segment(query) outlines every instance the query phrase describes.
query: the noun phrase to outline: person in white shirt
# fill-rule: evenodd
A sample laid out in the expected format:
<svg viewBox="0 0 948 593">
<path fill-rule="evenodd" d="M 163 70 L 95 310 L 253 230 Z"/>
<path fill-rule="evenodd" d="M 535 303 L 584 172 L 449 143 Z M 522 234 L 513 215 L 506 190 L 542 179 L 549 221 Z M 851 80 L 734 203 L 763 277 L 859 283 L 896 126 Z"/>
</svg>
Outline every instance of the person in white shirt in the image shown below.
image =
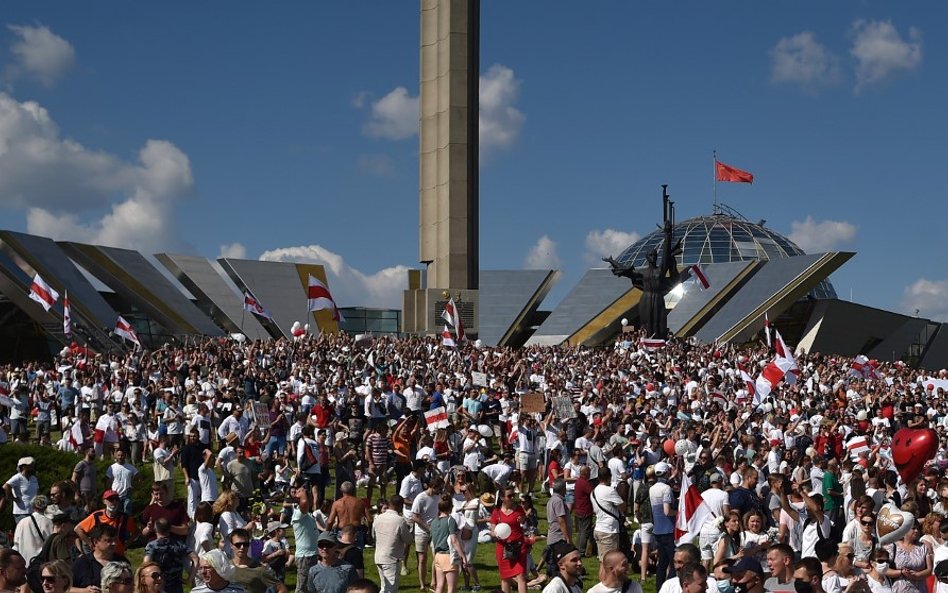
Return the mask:
<svg viewBox="0 0 948 593">
<path fill-rule="evenodd" d="M 640 583 L 629 579 L 628 573 L 629 563 L 624 553 L 614 549 L 605 555 L 599 569 L 599 582 L 588 590 L 587 593 L 642 593 L 642 588 Z"/>
<path fill-rule="evenodd" d="M 580 578 L 583 570 L 581 555 L 578 550 L 571 544 L 564 541 L 560 541 L 551 546 L 549 554 L 550 560 L 557 568 L 557 572 L 543 589 L 543 593 L 582 593 Z"/>
<path fill-rule="evenodd" d="M 607 467 L 600 470 L 599 483 L 593 490 L 591 497 L 592 507 L 596 515 L 593 533 L 594 539 L 597 545 L 599 559 L 602 560 L 606 552 L 618 549 L 619 539 L 620 519 L 624 518 L 626 510 L 626 503 L 611 485 L 611 473 Z"/>
<path fill-rule="evenodd" d="M 683 593 L 684 587 L 681 581 L 681 576 L 688 572 L 684 567 L 695 566 L 705 567 L 698 563 L 699 551 L 693 544 L 686 543 L 678 546 L 675 550 L 672 561 L 675 571 L 679 573 L 679 576 L 669 578 L 665 580 L 659 590 L 659 593 Z M 704 570 L 703 579 L 699 579 L 712 592 L 716 591 L 717 581 Z M 698 582 L 695 582 L 693 589 L 698 588 Z"/>
<path fill-rule="evenodd" d="M 123 507 L 123 511 L 127 514 L 132 514 L 132 491 L 135 484 L 140 479 L 140 473 L 136 467 L 126 462 L 126 454 L 122 449 L 116 449 L 114 456 L 115 461 L 106 471 L 106 477 L 112 480 L 111 485 L 111 490 L 115 491 L 120 497 Z"/>
<path fill-rule="evenodd" d="M 13 549 L 17 550 L 23 557 L 27 564 L 41 551 L 45 541 L 51 534 L 53 530 L 52 521 L 44 513 L 48 505 L 48 498 L 43 495 L 38 495 L 32 501 L 33 511 L 27 518 L 18 522 L 15 529 L 13 540 Z"/>
<path fill-rule="evenodd" d="M 709 508 L 713 517 L 724 517 L 730 509 L 728 502 L 728 493 L 722 489 L 724 477 L 721 473 L 714 471 L 709 476 L 710 487 L 700 495 Z M 710 562 L 713 558 L 717 543 L 721 534 L 721 530 L 715 526 L 715 521 L 709 520 L 702 525 L 699 536 L 701 555 L 701 561 Z"/>
<path fill-rule="evenodd" d="M 424 491 L 424 486 L 421 477 L 425 466 L 424 462 L 415 460 L 413 463 L 412 471 L 407 474 L 401 482 L 398 494 L 404 502 L 405 518 L 411 521 L 411 508 L 416 497 Z"/>
</svg>

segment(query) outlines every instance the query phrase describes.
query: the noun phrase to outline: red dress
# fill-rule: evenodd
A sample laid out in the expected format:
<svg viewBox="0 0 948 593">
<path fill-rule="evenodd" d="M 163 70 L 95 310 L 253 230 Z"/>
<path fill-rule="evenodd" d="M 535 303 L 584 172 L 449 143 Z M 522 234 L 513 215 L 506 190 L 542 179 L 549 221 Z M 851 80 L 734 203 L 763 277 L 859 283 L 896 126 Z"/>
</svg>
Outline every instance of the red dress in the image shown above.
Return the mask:
<svg viewBox="0 0 948 593">
<path fill-rule="evenodd" d="M 524 512 L 518 507 L 508 514 L 504 513 L 499 506 L 493 512 L 489 522 L 494 525 L 505 523 L 510 526 L 511 535 L 503 542 L 499 541 L 495 544 L 495 555 L 498 565 L 501 579 L 508 579 L 526 573 L 526 563 L 527 547 L 524 541 L 524 535 L 521 523 L 525 518 Z M 504 542 L 514 542 L 520 542 L 520 557 L 515 560 L 508 560 L 503 557 Z"/>
</svg>

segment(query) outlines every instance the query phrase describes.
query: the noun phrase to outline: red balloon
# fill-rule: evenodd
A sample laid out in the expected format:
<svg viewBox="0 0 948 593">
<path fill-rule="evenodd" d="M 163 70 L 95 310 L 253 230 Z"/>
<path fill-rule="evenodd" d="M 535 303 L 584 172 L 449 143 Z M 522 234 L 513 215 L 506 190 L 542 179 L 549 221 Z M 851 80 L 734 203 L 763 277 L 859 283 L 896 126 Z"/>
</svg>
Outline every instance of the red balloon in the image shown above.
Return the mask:
<svg viewBox="0 0 948 593">
<path fill-rule="evenodd" d="M 675 446 L 676 442 L 672 439 L 667 439 L 663 445 L 663 449 L 668 456 L 671 457 L 675 455 Z"/>
<path fill-rule="evenodd" d="M 647 392 L 651 392 L 654 391 L 655 388 L 654 383 L 649 382 L 649 383 L 646 384 L 646 390 Z"/>
<path fill-rule="evenodd" d="M 913 429 L 903 428 L 895 433 L 891 446 L 893 461 L 903 481 L 907 484 L 921 474 L 926 463 L 936 455 L 939 446 L 937 433 L 933 430 L 928 428 L 919 428 Z"/>
</svg>

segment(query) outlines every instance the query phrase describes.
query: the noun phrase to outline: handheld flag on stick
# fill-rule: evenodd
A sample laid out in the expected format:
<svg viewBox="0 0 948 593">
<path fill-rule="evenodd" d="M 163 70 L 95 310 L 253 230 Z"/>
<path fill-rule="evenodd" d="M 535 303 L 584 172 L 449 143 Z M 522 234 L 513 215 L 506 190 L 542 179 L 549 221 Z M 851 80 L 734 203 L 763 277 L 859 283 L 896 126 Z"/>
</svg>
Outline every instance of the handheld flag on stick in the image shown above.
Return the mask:
<svg viewBox="0 0 948 593">
<path fill-rule="evenodd" d="M 51 308 L 59 298 L 59 294 L 41 278 L 38 273 L 34 276 L 29 295 L 29 298 L 40 304 L 47 313 Z"/>
</svg>

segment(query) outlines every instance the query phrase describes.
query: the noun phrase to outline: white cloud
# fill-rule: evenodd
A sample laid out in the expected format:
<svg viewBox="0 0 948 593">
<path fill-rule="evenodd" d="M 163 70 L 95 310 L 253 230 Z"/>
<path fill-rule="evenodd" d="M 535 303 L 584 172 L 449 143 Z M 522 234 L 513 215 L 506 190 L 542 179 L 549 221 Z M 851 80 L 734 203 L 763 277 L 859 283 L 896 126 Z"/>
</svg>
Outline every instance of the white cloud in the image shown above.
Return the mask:
<svg viewBox="0 0 948 593">
<path fill-rule="evenodd" d="M 517 140 L 526 116 L 515 107 L 520 91 L 520 81 L 516 79 L 513 70 L 500 64 L 495 64 L 479 77 L 479 134 L 480 154 L 483 158 L 498 150 L 509 148 Z M 370 119 L 363 125 L 363 133 L 369 136 L 395 140 L 401 140 L 417 135 L 419 124 L 419 97 L 410 96 L 406 87 L 399 86 L 377 101 L 372 103 Z M 362 91 L 351 100 L 354 107 L 362 109 L 368 94 Z"/>
<path fill-rule="evenodd" d="M 557 244 L 545 234 L 538 239 L 536 244 L 531 247 L 526 256 L 524 265 L 525 269 L 556 269 L 560 268 L 562 263 L 557 253 Z"/>
<path fill-rule="evenodd" d="M 849 222 L 828 220 L 815 221 L 812 216 L 808 216 L 804 221 L 792 221 L 791 226 L 791 232 L 788 238 L 807 253 L 818 253 L 832 251 L 854 240 L 857 232 L 857 227 Z"/>
<path fill-rule="evenodd" d="M 112 154 L 88 149 L 72 139 L 62 137 L 56 124 L 42 106 L 33 101 L 19 102 L 5 93 L 0 93 L 0 206 L 26 210 L 28 232 L 56 238 L 135 248 L 149 253 L 173 244 L 174 228 L 171 219 L 175 201 L 190 194 L 194 185 L 188 157 L 169 141 L 148 140 L 139 152 L 137 161 L 126 161 Z M 99 219 L 87 220 L 81 215 L 108 209 Z"/>
<path fill-rule="evenodd" d="M 336 302 L 342 307 L 349 306 L 360 306 L 394 308 L 400 309 L 403 304 L 403 291 L 407 289 L 407 266 L 399 265 L 382 269 L 372 274 L 367 274 L 346 264 L 343 257 L 319 245 L 307 245 L 274 249 L 264 252 L 258 259 L 265 261 L 277 261 L 321 264 L 325 266 L 330 289 Z"/>
<path fill-rule="evenodd" d="M 494 64 L 479 79 L 479 99 L 480 103 L 479 124 L 479 132 L 480 154 L 482 158 L 497 150 L 509 148 L 519 136 L 525 117 L 514 105 L 519 97 L 520 81 L 515 78 L 513 70 L 500 64 Z"/>
<path fill-rule="evenodd" d="M 359 157 L 358 162 L 358 166 L 361 171 L 373 175 L 383 177 L 389 177 L 395 175 L 395 168 L 394 161 L 388 155 L 380 154 L 364 154 Z"/>
<path fill-rule="evenodd" d="M 419 110 L 419 96 L 411 97 L 406 88 L 400 86 L 372 104 L 370 120 L 363 125 L 363 132 L 369 136 L 395 140 L 402 140 L 418 134 Z"/>
<path fill-rule="evenodd" d="M 856 84 L 855 89 L 857 93 L 867 86 L 883 82 L 900 71 L 912 71 L 918 68 L 922 60 L 921 32 L 914 27 L 909 29 L 908 40 L 903 39 L 900 33 L 890 21 L 871 21 L 859 20 L 853 23 L 853 43 L 850 53 L 856 60 Z"/>
<path fill-rule="evenodd" d="M 218 259 L 224 258 L 233 259 L 246 259 L 246 248 L 241 242 L 235 242 L 233 243 L 221 245 L 218 257 Z"/>
<path fill-rule="evenodd" d="M 808 31 L 804 31 L 793 36 L 782 38 L 771 51 L 772 63 L 771 80 L 776 83 L 796 84 L 809 91 L 814 91 L 820 87 L 838 83 L 840 79 L 839 59 L 818 42 L 814 34 Z"/>
<path fill-rule="evenodd" d="M 906 314 L 915 315 L 916 309 L 920 317 L 940 321 L 948 321 L 948 280 L 935 281 L 922 278 L 905 288 L 901 304 L 901 308 Z"/>
<path fill-rule="evenodd" d="M 614 257 L 618 255 L 625 249 L 640 238 L 639 234 L 635 232 L 627 232 L 611 229 L 605 229 L 603 230 L 593 230 L 588 233 L 585 241 L 587 253 L 586 258 L 589 263 L 596 264 L 602 264 L 601 258 L 609 256 Z"/>
<path fill-rule="evenodd" d="M 68 70 L 75 64 L 75 51 L 70 43 L 44 26 L 24 26 L 8 25 L 8 29 L 14 33 L 16 39 L 11 45 L 10 51 L 16 59 L 15 64 L 8 68 L 7 75 L 10 79 L 21 76 L 31 76 L 47 87 L 51 86 Z"/>
</svg>

